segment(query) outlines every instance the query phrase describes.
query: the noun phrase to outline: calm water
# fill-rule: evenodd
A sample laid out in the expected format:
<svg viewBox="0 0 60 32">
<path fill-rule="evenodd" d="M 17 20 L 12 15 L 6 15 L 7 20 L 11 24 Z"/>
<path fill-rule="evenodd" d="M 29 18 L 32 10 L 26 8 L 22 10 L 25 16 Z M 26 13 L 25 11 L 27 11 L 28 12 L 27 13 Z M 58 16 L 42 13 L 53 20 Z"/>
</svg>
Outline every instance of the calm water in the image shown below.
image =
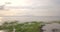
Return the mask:
<svg viewBox="0 0 60 32">
<path fill-rule="evenodd" d="M 56 21 L 60 20 L 60 16 L 9 16 L 11 17 L 6 16 L 5 18 L 4 16 L 2 20 L 4 21 L 11 20 L 15 20 L 23 22 L 30 21 Z"/>
</svg>

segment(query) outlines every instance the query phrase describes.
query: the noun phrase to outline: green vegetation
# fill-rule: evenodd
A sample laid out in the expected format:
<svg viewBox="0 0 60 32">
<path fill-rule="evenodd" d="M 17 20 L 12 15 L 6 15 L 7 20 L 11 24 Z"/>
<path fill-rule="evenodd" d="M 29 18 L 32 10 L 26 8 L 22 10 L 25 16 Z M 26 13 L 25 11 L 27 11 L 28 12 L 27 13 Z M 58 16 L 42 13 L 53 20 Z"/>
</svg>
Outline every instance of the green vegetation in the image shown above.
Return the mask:
<svg viewBox="0 0 60 32">
<path fill-rule="evenodd" d="M 56 23 L 60 23 L 60 21 L 47 22 L 40 22 L 42 21 L 38 22 L 37 21 L 27 22 L 21 23 L 17 21 L 15 21 L 7 22 L 9 21 L 5 22 L 1 25 L 0 26 L 0 30 L 4 30 L 6 32 L 43 32 L 43 30 L 41 28 L 46 24 Z"/>
<path fill-rule="evenodd" d="M 5 30 L 7 32 L 14 32 L 12 31 L 19 32 L 41 32 L 42 30 L 41 29 L 44 24 L 43 22 L 38 22 L 34 21 L 30 22 L 20 23 L 17 21 L 13 21 L 15 22 L 5 22 L 0 26 L 0 30 Z"/>
</svg>

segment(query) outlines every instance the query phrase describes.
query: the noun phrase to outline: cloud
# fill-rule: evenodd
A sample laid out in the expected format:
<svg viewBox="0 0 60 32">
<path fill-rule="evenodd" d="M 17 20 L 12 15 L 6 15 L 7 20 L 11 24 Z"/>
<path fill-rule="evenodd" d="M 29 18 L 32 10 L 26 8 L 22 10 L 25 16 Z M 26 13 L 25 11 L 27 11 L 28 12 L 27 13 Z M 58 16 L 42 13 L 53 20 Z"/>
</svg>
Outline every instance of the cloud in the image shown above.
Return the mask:
<svg viewBox="0 0 60 32">
<path fill-rule="evenodd" d="M 4 11 L 0 13 L 1 15 L 3 15 L 3 16 L 23 16 L 23 15 L 27 15 L 28 16 L 28 15 L 31 15 L 31 16 L 33 15 L 33 16 L 60 16 L 59 14 L 60 14 L 60 11 L 59 11 L 60 10 L 59 8 L 60 8 L 59 6 L 54 3 L 58 3 L 56 2 L 57 0 L 14 0 L 13 1 L 11 0 L 12 4 L 11 4 L 13 7 L 16 7 L 14 5 L 17 5 L 18 7 L 20 7 L 20 12 L 19 9 L 17 10 L 15 9 L 15 11 Z M 22 2 L 18 2 L 18 1 L 22 1 Z M 15 2 L 14 1 L 15 1 Z M 17 2 L 17 3 L 16 3 Z M 13 4 L 13 5 L 12 4 Z M 11 8 L 12 9 L 12 8 Z"/>
<path fill-rule="evenodd" d="M 60 20 L 60 6 L 59 6 L 59 3 L 58 4 L 55 2 L 55 0 L 11 0 L 12 4 L 6 5 L 6 8 L 7 6 L 10 7 L 8 9 L 11 9 L 7 11 L 6 10 L 0 10 L 0 15 L 2 20 L 3 19 L 3 22 L 4 20 L 19 20 L 20 21 L 21 20 L 21 21 L 32 21 L 33 20 L 34 21 L 38 20 L 39 21 L 41 19 L 41 20 L 46 20 L 47 22 L 49 20 L 51 21 L 51 20 Z M 29 16 L 28 18 L 27 16 Z M 17 10 L 16 7 L 17 7 Z M 6 16 L 8 16 L 6 17 Z M 13 16 L 11 17 L 11 16 Z M 37 16 L 35 17 L 35 16 Z M 43 17 L 43 16 L 45 16 Z M 51 16 L 53 16 L 51 17 Z M 5 0 L 4 0 L 5 1 Z M 7 1 L 7 0 L 6 1 Z M 57 0 L 56 0 L 57 1 Z M 25 1 L 25 2 L 24 1 Z M 4 3 L 4 2 L 3 2 Z M 10 6 L 11 5 L 11 6 Z M 18 8 L 19 8 L 19 9 Z M 10 17 L 9 17 L 10 16 Z M 42 16 L 42 17 L 41 17 Z M 56 17 L 55 17 L 56 16 Z"/>
</svg>

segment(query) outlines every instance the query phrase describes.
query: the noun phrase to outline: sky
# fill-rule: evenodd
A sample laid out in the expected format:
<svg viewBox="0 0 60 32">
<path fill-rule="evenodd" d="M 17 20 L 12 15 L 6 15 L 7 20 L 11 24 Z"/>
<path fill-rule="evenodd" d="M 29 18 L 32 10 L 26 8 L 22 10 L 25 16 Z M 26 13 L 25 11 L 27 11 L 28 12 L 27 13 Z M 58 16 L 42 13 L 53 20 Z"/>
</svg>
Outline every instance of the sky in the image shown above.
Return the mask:
<svg viewBox="0 0 60 32">
<path fill-rule="evenodd" d="M 17 11 L 11 11 L 13 10 L 6 11 L 0 11 L 2 12 L 0 14 L 3 15 L 7 16 L 5 15 L 10 16 L 12 13 L 12 17 L 14 13 L 14 15 L 17 14 L 15 15 L 19 14 L 23 14 L 26 15 L 24 14 L 29 15 L 40 16 L 60 16 L 59 13 L 60 15 L 60 13 L 59 9 L 60 11 L 59 7 L 60 9 L 59 2 L 60 4 L 59 0 L 0 0 L 0 4 L 1 3 L 0 5 L 7 5 L 5 6 L 12 7 L 10 6 L 17 8 L 15 7 L 21 8 Z M 4 4 L 7 2 L 11 2 L 11 4 Z M 8 10 L 10 8 L 6 9 Z"/>
<path fill-rule="evenodd" d="M 60 15 L 60 0 L 0 0 L 0 5 L 5 5 L 5 10 L 0 10 L 0 15 L 2 20 L 3 16 L 57 16 L 58 17 L 59 16 L 60 17 L 59 13 Z M 10 4 L 5 4 L 8 2 L 12 3 Z M 7 8 L 8 7 L 10 8 Z M 19 8 L 19 9 L 18 10 L 18 8 Z"/>
</svg>

